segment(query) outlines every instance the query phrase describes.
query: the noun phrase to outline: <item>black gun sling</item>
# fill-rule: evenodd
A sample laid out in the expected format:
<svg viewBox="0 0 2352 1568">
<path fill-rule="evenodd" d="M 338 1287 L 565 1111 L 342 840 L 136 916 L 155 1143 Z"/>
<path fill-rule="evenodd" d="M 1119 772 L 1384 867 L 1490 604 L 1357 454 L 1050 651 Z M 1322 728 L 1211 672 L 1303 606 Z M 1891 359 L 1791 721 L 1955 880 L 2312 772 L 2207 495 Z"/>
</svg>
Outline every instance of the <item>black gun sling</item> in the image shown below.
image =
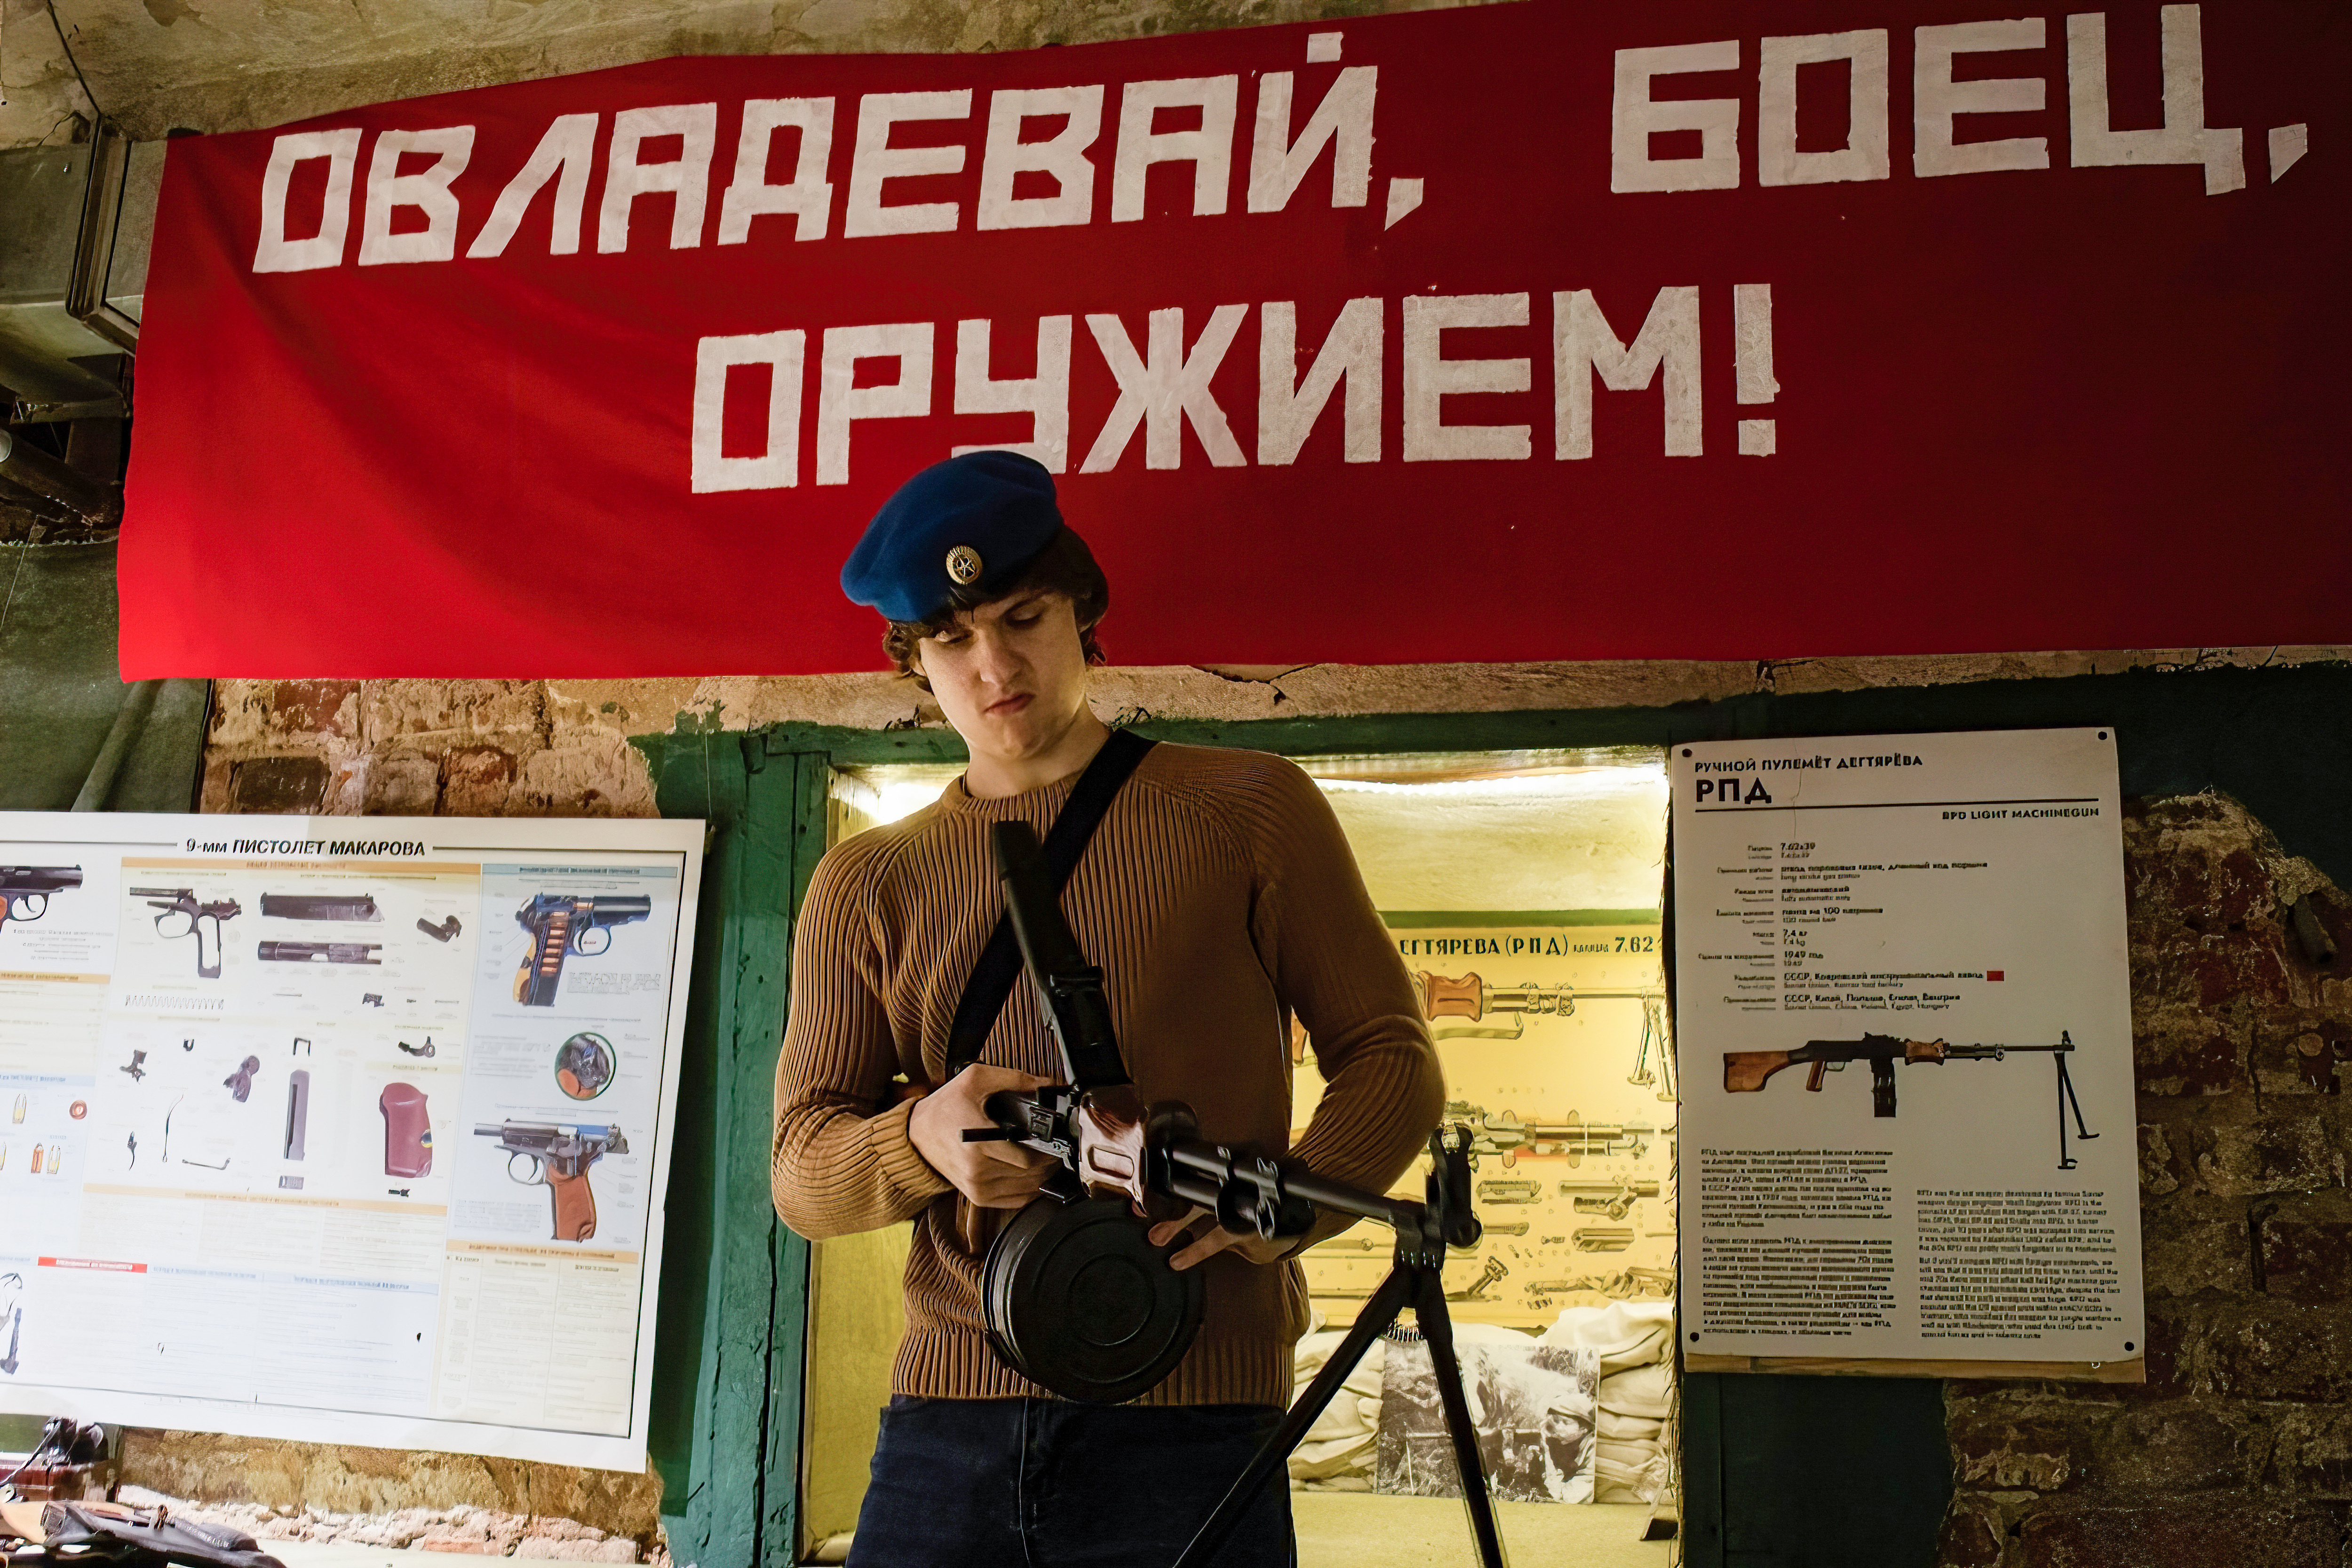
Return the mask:
<svg viewBox="0 0 2352 1568">
<path fill-rule="evenodd" d="M 1118 793 L 1155 742 L 1129 731 L 1114 731 L 1082 773 L 1044 841 L 1043 849 L 1057 894 L 1066 887 L 1078 861 Z M 969 978 L 952 1022 L 946 1048 L 942 1082 L 977 1060 L 1023 970 L 1023 960 L 1008 913 L 1001 916 Z"/>
<path fill-rule="evenodd" d="M 1139 1396 L 1162 1382 L 1190 1348 L 1205 1308 L 1205 1282 L 1199 1270 L 1176 1274 L 1124 1200 L 1060 1194 L 1048 1191 L 1027 1205 L 994 1239 L 982 1267 L 982 1313 L 991 1349 L 1011 1371 L 1068 1399 L 1118 1404 Z M 1118 793 L 1154 742 L 1122 730 L 1112 734 L 1075 786 L 1041 847 L 1053 886 L 1059 895 Z M 998 923 L 969 980 L 950 1029 L 944 1069 L 947 1078 L 976 1061 L 1024 966 L 1009 911 Z"/>
</svg>

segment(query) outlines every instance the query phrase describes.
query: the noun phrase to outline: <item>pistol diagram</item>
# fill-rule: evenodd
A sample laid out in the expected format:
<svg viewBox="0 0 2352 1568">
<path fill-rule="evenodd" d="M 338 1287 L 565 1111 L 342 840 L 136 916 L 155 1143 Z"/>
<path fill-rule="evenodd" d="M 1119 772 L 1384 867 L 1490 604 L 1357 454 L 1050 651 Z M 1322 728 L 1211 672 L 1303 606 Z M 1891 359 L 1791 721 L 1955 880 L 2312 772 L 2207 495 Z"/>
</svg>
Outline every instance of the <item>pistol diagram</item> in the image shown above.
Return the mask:
<svg viewBox="0 0 2352 1568">
<path fill-rule="evenodd" d="M 352 922 L 377 922 L 383 918 L 372 894 L 328 895 L 286 895 L 264 893 L 260 900 L 260 912 L 265 918 Z"/>
<path fill-rule="evenodd" d="M 1895 1065 L 1941 1064 L 1953 1060 L 2003 1060 L 2008 1054 L 2048 1054 L 2055 1063 L 2059 1170 L 2072 1170 L 2080 1163 L 2068 1153 L 2067 1115 L 2071 1109 L 2077 1140 L 2089 1141 L 2099 1136 L 2087 1129 L 2072 1081 L 2067 1058 L 2077 1048 L 2063 1030 L 2057 1044 L 1953 1046 L 1941 1039 L 1927 1042 L 1906 1040 L 1891 1036 L 1865 1034 L 1860 1040 L 1813 1040 L 1787 1051 L 1724 1052 L 1726 1091 L 1759 1092 L 1773 1076 L 1791 1066 L 1809 1066 L 1806 1090 L 1820 1093 L 1827 1071 L 1842 1071 L 1853 1061 L 1867 1061 L 1871 1069 L 1874 1115 L 1891 1119 L 1896 1114 Z"/>
<path fill-rule="evenodd" d="M 84 879 L 81 867 L 74 867 L 0 866 L 0 932 L 4 932 L 8 921 L 27 923 L 40 920 L 47 912 L 49 898 L 55 892 L 81 887 Z"/>
<path fill-rule="evenodd" d="M 241 906 L 233 899 L 200 901 L 194 888 L 131 888 L 130 896 L 148 900 L 149 907 L 160 911 L 153 919 L 154 930 L 166 940 L 194 939 L 196 973 L 199 978 L 218 979 L 222 973 L 222 923 L 241 914 Z"/>
<path fill-rule="evenodd" d="M 541 893 L 525 901 L 517 911 L 516 921 L 530 937 L 514 980 L 514 999 L 524 1005 L 548 1006 L 554 1003 L 566 955 L 595 957 L 610 949 L 613 927 L 649 919 L 652 900 L 645 896 L 586 896 Z"/>
<path fill-rule="evenodd" d="M 618 1126 L 552 1125 L 510 1121 L 476 1126 L 476 1135 L 498 1139 L 508 1158 L 509 1179 L 525 1185 L 544 1184 L 550 1191 L 552 1213 L 552 1239 L 584 1243 L 596 1234 L 597 1214 L 588 1173 L 606 1154 L 627 1154 L 628 1144 Z M 518 1173 L 518 1162 L 524 1163 L 524 1171 Z"/>
</svg>

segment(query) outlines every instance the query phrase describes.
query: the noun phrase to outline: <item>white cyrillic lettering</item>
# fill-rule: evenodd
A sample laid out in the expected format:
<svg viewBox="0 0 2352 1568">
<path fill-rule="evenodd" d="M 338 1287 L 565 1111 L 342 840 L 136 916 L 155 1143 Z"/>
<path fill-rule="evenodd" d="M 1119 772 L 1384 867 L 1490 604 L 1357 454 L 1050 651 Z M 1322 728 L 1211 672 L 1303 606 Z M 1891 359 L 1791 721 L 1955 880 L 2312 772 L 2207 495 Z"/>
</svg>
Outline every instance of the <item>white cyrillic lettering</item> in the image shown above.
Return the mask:
<svg viewBox="0 0 2352 1568">
<path fill-rule="evenodd" d="M 1578 460 L 1592 457 L 1592 378 L 1596 372 L 1608 388 L 1622 392 L 1645 389 L 1663 366 L 1664 449 L 1666 456 L 1700 456 L 1702 448 L 1698 290 L 1695 286 L 1662 287 L 1632 345 L 1621 344 L 1589 289 L 1554 294 L 1556 458 Z"/>
<path fill-rule="evenodd" d="M 1247 203 L 1250 212 L 1282 211 L 1327 142 L 1333 145 L 1332 207 L 1367 205 L 1377 85 L 1377 67 L 1362 66 L 1343 68 L 1295 140 L 1289 134 L 1295 77 L 1289 72 L 1268 72 L 1260 79 Z"/>
<path fill-rule="evenodd" d="M 1402 300 L 1402 395 L 1403 461 L 1526 459 L 1531 453 L 1530 426 L 1449 426 L 1443 421 L 1442 397 L 1456 394 L 1527 392 L 1531 386 L 1530 359 L 1447 360 L 1443 355 L 1442 333 L 1448 329 L 1524 327 L 1528 324 L 1528 294 L 1524 293 L 1448 296 L 1406 295 Z"/>
<path fill-rule="evenodd" d="M 2045 107 L 2045 82 L 2038 78 L 1953 81 L 1952 66 L 1955 54 L 2043 48 L 2047 24 L 2039 17 L 1919 27 L 1915 34 L 1914 91 L 1915 132 L 1914 170 L 1921 177 L 2015 169 L 2044 169 L 2050 166 L 2046 139 L 2038 137 L 1954 143 L 1954 119 L 1959 115 L 2036 111 Z"/>
<path fill-rule="evenodd" d="M 384 132 L 376 138 L 366 188 L 358 265 L 445 261 L 454 258 L 459 204 L 449 187 L 469 163 L 477 128 L 462 126 L 419 132 Z M 391 226 L 394 210 L 415 206 L 425 215 L 427 226 L 422 230 L 394 234 Z M 437 157 L 431 168 L 403 176 L 397 170 L 403 153 L 431 153 Z"/>
<path fill-rule="evenodd" d="M 598 246 L 600 254 L 627 249 L 630 216 L 635 201 L 643 195 L 667 193 L 674 195 L 669 248 L 698 247 L 706 208 L 709 169 L 715 145 L 717 108 L 715 103 L 674 105 L 623 110 L 615 113 L 600 215 Z M 645 139 L 671 135 L 680 137 L 680 154 L 676 160 L 654 164 L 640 163 L 637 153 Z"/>
<path fill-rule="evenodd" d="M 992 322 L 984 318 L 958 322 L 953 411 L 958 414 L 1031 414 L 1034 417 L 1033 438 L 1028 442 L 953 447 L 952 456 L 992 448 L 1027 455 L 1054 474 L 1066 470 L 1069 433 L 1069 388 L 1074 320 L 1066 314 L 1039 318 L 1035 374 L 1028 379 L 995 379 L 991 375 Z"/>
<path fill-rule="evenodd" d="M 1771 286 L 1768 284 L 1741 284 L 1733 286 L 1736 401 L 1745 405 L 1773 401 L 1780 389 L 1774 372 Z"/>
<path fill-rule="evenodd" d="M 1839 33 L 1763 38 L 1760 45 L 1758 159 L 1759 184 L 1765 186 L 1879 180 L 1890 178 L 1888 56 L 1888 34 L 1882 28 Z M 1831 152 L 1804 153 L 1797 149 L 1796 113 L 1797 85 L 1800 66 L 1839 60 L 1850 64 L 1848 128 L 1846 146 Z"/>
<path fill-rule="evenodd" d="M 1343 461 L 1370 463 L 1380 459 L 1384 315 L 1381 299 L 1359 297 L 1343 305 L 1304 378 L 1297 378 L 1297 305 L 1287 300 L 1261 305 L 1257 461 L 1262 467 L 1293 464 L 1336 386 L 1344 379 Z"/>
<path fill-rule="evenodd" d="M 339 130 L 285 134 L 276 138 L 262 185 L 259 237 L 252 270 L 257 273 L 289 272 L 333 267 L 341 264 L 348 234 L 351 197 L 362 132 L 355 127 Z M 294 170 L 299 163 L 320 157 L 330 161 L 319 231 L 310 238 L 289 240 L 286 203 Z"/>
<path fill-rule="evenodd" d="M 2203 167 L 2208 195 L 2242 189 L 2245 184 L 2242 130 L 2206 128 L 2200 5 L 2170 5 L 2160 9 L 2163 128 L 2118 132 L 2110 128 L 2105 14 L 2075 14 L 2066 17 L 2071 162 L 2075 167 L 2147 164 L 2198 164 Z"/>
<path fill-rule="evenodd" d="M 1122 89 L 1111 208 L 1112 221 L 1134 221 L 1144 217 L 1148 171 L 1153 163 L 1191 161 L 1194 165 L 1193 216 L 1215 216 L 1227 211 L 1233 140 L 1237 117 L 1238 77 L 1229 76 L 1129 83 Z M 1160 108 L 1199 108 L 1202 122 L 1198 129 L 1163 132 L 1153 130 L 1155 114 Z"/>
<path fill-rule="evenodd" d="M 562 115 L 553 120 L 526 163 L 501 192 L 488 221 L 467 250 L 468 258 L 499 257 L 516 234 L 533 199 L 551 179 L 560 177 L 551 216 L 550 255 L 571 255 L 579 251 L 581 225 L 599 116 L 593 112 Z"/>
<path fill-rule="evenodd" d="M 930 412 L 934 331 L 932 322 L 919 322 L 828 329 L 824 334 L 820 376 L 814 481 L 820 485 L 848 483 L 851 425 L 861 419 L 924 416 Z M 861 359 L 897 359 L 900 369 L 897 381 L 861 388 L 854 385 L 856 365 Z"/>
<path fill-rule="evenodd" d="M 1739 183 L 1738 143 L 1739 104 L 1736 99 L 1654 100 L 1650 93 L 1654 77 L 1735 69 L 1739 65 L 1740 48 L 1737 40 L 1615 51 L 1612 128 L 1612 191 L 1622 193 L 1736 188 Z M 1696 157 L 1653 159 L 1649 147 L 1653 133 L 1698 131 L 1702 148 Z"/>
<path fill-rule="evenodd" d="M 968 89 L 866 95 L 862 97 L 843 231 L 846 237 L 953 231 L 960 221 L 960 208 L 954 201 L 886 206 L 881 202 L 887 180 L 961 172 L 968 151 L 962 145 L 893 148 L 887 144 L 892 127 L 900 121 L 969 119 L 971 91 Z"/>
<path fill-rule="evenodd" d="M 745 103 L 733 178 L 722 199 L 717 242 L 722 245 L 746 243 L 755 216 L 772 214 L 794 215 L 794 241 L 821 240 L 827 233 L 833 185 L 825 179 L 834 128 L 835 99 L 829 98 L 751 100 Z M 798 129 L 798 147 L 792 183 L 777 186 L 767 182 L 766 174 L 775 132 L 789 127 Z"/>
<path fill-rule="evenodd" d="M 798 447 L 806 333 L 793 330 L 760 334 L 704 337 L 698 342 L 692 421 L 691 489 L 695 493 L 793 487 L 798 484 Z M 729 369 L 740 365 L 766 365 L 771 371 L 764 452 L 758 457 L 730 458 L 723 454 L 724 415 Z"/>
<path fill-rule="evenodd" d="M 1118 315 L 1090 314 L 1086 320 L 1119 390 L 1119 396 L 1080 468 L 1088 473 L 1110 470 L 1121 457 L 1139 423 L 1146 423 L 1146 468 L 1172 469 L 1180 467 L 1182 423 L 1189 419 L 1213 466 L 1244 466 L 1246 460 L 1212 393 L 1211 383 L 1247 312 L 1245 304 L 1216 307 L 1189 355 L 1184 350 L 1181 309 L 1160 310 L 1150 313 L 1146 356 L 1139 356 Z"/>
<path fill-rule="evenodd" d="M 1085 154 L 1099 134 L 1105 89 L 1099 85 L 997 92 L 992 95 L 975 226 L 982 230 L 1083 225 L 1091 220 L 1095 166 Z M 1023 172 L 1044 172 L 1056 180 L 1056 195 L 1024 198 L 1014 195 L 1016 176 Z M 1024 143 L 1020 135 L 1025 119 L 1066 117 L 1063 129 L 1049 140 Z"/>
</svg>

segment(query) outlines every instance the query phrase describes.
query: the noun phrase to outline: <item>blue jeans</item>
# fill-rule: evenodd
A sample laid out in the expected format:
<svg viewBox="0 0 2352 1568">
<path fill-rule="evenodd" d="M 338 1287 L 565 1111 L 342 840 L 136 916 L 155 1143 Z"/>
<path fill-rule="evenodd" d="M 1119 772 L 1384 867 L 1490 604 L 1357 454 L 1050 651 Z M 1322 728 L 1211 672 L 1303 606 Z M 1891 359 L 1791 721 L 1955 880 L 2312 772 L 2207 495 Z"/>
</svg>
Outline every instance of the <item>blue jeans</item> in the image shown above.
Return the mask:
<svg viewBox="0 0 2352 1568">
<path fill-rule="evenodd" d="M 853 1568 L 1168 1568 L 1281 1418 L 1271 1405 L 1105 1406 L 1041 1399 L 960 1400 L 898 1395 L 886 1406 L 849 1562 Z M 1276 1470 L 1216 1560 L 1217 1568 L 1291 1568 L 1295 1562 L 1286 1472 Z"/>
</svg>

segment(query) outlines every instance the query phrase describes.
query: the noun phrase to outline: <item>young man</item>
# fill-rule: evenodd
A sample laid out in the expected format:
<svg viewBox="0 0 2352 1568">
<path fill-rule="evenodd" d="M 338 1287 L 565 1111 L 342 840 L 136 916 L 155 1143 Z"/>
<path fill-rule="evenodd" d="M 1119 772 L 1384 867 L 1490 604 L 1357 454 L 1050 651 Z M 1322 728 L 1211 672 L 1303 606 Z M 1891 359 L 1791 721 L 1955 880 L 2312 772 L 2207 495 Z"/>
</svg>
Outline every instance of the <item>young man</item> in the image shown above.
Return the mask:
<svg viewBox="0 0 2352 1568">
<path fill-rule="evenodd" d="M 1129 1406 L 1055 1400 L 1000 1364 L 983 1338 L 979 1277 L 991 1240 L 1039 1188 L 1045 1163 L 1007 1142 L 964 1142 L 991 1091 L 1055 1082 L 1059 1064 L 1031 986 L 1016 984 L 977 1063 L 941 1084 L 947 1038 L 968 978 L 1003 908 L 990 860 L 989 826 L 1018 818 L 1044 835 L 1109 732 L 1086 701 L 1108 590 L 1086 545 L 1062 523 L 1047 472 L 1025 457 L 984 451 L 933 466 L 910 479 L 879 511 L 843 571 L 844 591 L 889 621 L 884 645 L 902 672 L 928 687 L 970 750 L 970 767 L 935 805 L 841 844 L 820 863 L 797 928 L 791 1012 L 778 1071 L 772 1183 L 778 1214 L 814 1239 L 915 1221 L 905 1279 L 906 1323 L 851 1561 L 881 1568 L 1038 1568 L 1081 1563 L 1160 1568 L 1172 1560 L 1275 1424 L 1292 1390 L 1292 1347 L 1308 1322 L 1303 1284 L 1287 1255 L 1339 1226 L 1271 1243 L 1234 1236 L 1198 1215 L 1152 1230 L 1176 1268 L 1204 1269 L 1208 1310 L 1192 1350 L 1165 1382 Z M 1061 901 L 1082 948 L 1103 969 L 1125 1059 L 1142 1100 L 1189 1102 L 1205 1137 L 1291 1152 L 1336 1179 L 1381 1191 L 1404 1171 L 1441 1114 L 1443 1085 L 1406 972 L 1374 910 L 1333 814 L 1301 770 L 1270 755 L 1160 744 L 1145 754 L 1088 841 Z M 1219 1561 L 1273 1568 L 1292 1560 L 1287 1494 L 1277 1479 Z M 1328 1087 L 1308 1129 L 1291 1147 L 1286 1042 L 1294 1013 L 1308 1031 Z M 898 1081 L 938 1088 L 900 1099 Z"/>
</svg>

